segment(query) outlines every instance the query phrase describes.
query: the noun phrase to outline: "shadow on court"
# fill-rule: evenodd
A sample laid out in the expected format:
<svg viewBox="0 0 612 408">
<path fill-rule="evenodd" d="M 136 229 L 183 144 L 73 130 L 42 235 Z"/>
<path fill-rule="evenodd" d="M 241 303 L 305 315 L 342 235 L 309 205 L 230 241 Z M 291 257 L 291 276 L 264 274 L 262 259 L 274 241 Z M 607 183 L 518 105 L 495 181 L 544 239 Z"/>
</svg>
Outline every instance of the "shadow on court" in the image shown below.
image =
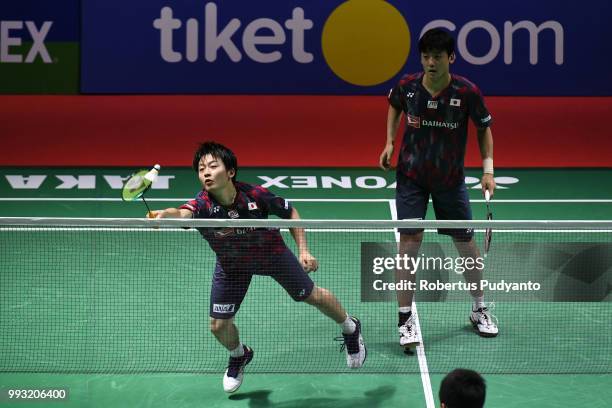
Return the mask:
<svg viewBox="0 0 612 408">
<path fill-rule="evenodd" d="M 326 408 L 330 407 L 337 408 L 383 407 L 386 400 L 392 398 L 397 388 L 390 386 L 382 386 L 377 388 L 364 392 L 362 396 L 347 398 L 303 398 L 276 403 L 269 400 L 269 396 L 273 392 L 269 390 L 264 390 L 235 395 L 228 398 L 235 401 L 248 399 L 250 408 Z"/>
</svg>

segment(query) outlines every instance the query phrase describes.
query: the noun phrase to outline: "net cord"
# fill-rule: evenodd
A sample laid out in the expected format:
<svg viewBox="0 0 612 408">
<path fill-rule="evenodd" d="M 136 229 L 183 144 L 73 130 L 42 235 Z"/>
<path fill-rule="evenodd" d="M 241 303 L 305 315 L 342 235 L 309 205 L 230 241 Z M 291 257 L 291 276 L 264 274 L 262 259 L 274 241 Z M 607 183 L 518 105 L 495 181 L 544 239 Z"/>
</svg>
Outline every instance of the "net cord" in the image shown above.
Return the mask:
<svg viewBox="0 0 612 408">
<path fill-rule="evenodd" d="M 267 219 L 163 219 L 129 218 L 79 218 L 57 217 L 0 217 L 0 227 L 26 226 L 37 227 L 69 226 L 74 227 L 112 227 L 135 228 L 164 228 L 257 227 L 279 228 L 348 229 L 418 228 L 430 229 L 441 228 L 469 228 L 480 229 L 489 228 L 500 230 L 591 230 L 612 231 L 612 221 L 606 220 L 475 220 L 468 221 L 464 220 L 320 220 L 316 219 L 302 220 Z"/>
</svg>

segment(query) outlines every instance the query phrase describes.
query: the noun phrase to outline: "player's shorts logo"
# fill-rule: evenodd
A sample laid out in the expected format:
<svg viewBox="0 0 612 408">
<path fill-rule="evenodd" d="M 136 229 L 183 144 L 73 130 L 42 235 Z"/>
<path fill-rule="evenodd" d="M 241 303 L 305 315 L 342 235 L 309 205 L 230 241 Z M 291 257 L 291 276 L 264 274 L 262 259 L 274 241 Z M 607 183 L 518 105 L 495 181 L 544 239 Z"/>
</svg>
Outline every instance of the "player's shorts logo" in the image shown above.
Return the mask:
<svg viewBox="0 0 612 408">
<path fill-rule="evenodd" d="M 235 308 L 235 304 L 213 304 L 213 312 L 218 313 L 233 313 Z"/>
<path fill-rule="evenodd" d="M 409 126 L 416 128 L 420 128 L 420 117 L 411 115 L 410 114 L 406 114 L 406 124 Z"/>
</svg>

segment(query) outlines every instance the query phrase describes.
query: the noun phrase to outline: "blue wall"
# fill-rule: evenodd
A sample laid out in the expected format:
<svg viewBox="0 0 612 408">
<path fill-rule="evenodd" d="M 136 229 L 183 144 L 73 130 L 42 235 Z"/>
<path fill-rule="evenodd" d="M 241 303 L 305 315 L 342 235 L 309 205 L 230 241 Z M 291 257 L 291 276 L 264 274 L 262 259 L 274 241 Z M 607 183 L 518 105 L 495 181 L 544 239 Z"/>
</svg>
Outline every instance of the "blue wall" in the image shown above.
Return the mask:
<svg viewBox="0 0 612 408">
<path fill-rule="evenodd" d="M 53 30 L 49 34 L 49 41 L 81 41 L 81 92 L 87 93 L 352 94 L 384 94 L 404 72 L 420 71 L 417 41 L 424 27 L 436 22 L 452 30 L 458 40 L 457 61 L 451 70 L 473 80 L 489 95 L 612 95 L 611 54 L 609 42 L 612 37 L 612 7 L 607 0 L 553 3 L 521 0 L 503 2 L 440 0 L 434 4 L 413 0 L 353 0 L 346 2 L 335 0 L 317 1 L 295 0 L 232 0 L 218 1 L 196 0 L 70 0 L 55 2 L 27 0 L 0 4 L 0 20 L 55 20 Z M 516 28 L 519 22 L 532 30 Z"/>
</svg>

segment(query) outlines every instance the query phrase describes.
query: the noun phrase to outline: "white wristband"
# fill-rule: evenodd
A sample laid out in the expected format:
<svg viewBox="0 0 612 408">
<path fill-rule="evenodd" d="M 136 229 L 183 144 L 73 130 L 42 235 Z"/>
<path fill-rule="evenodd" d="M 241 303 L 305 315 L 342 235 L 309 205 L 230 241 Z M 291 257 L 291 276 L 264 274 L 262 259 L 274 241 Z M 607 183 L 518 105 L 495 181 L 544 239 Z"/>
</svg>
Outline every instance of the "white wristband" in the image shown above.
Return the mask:
<svg viewBox="0 0 612 408">
<path fill-rule="evenodd" d="M 488 174 L 494 174 L 493 159 L 491 158 L 486 158 L 484 159 L 483 160 L 483 173 Z"/>
</svg>

